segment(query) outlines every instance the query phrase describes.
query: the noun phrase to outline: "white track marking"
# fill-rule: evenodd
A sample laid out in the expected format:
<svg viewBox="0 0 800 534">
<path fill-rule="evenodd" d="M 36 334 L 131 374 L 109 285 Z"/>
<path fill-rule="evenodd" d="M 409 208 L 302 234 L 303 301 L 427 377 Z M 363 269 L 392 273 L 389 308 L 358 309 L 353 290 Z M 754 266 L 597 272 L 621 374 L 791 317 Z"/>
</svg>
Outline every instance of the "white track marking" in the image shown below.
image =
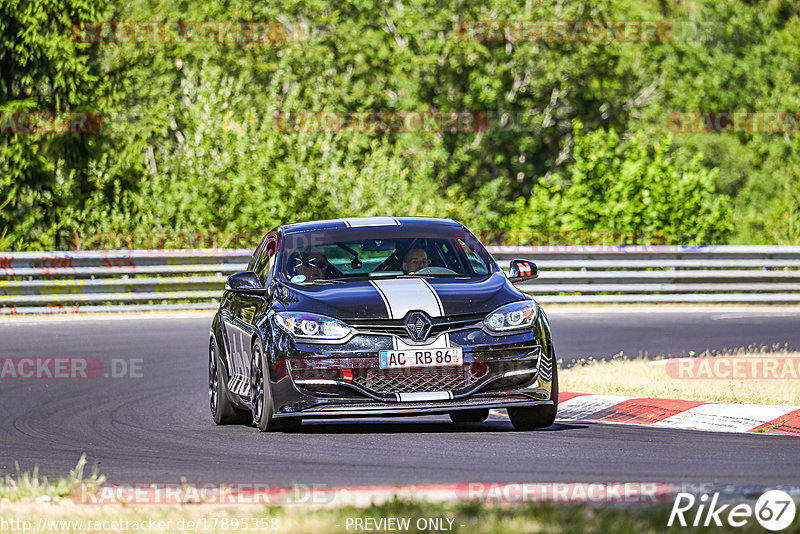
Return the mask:
<svg viewBox="0 0 800 534">
<path fill-rule="evenodd" d="M 690 409 L 653 424 L 654 427 L 678 428 L 687 428 L 710 431 L 729 432 L 745 432 L 799 408 L 795 406 L 717 404 L 704 404 Z"/>
</svg>

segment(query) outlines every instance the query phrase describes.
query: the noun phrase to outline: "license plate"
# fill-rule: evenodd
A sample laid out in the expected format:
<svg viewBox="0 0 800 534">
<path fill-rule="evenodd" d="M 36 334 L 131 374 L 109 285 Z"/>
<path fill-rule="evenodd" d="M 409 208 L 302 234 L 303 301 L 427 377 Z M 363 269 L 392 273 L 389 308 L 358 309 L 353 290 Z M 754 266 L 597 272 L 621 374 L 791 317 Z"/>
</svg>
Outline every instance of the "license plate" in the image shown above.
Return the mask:
<svg viewBox="0 0 800 534">
<path fill-rule="evenodd" d="M 450 347 L 448 348 L 411 349 L 384 351 L 379 351 L 379 367 L 383 369 L 398 368 L 421 367 L 458 366 L 463 365 L 463 355 L 461 347 Z"/>
</svg>

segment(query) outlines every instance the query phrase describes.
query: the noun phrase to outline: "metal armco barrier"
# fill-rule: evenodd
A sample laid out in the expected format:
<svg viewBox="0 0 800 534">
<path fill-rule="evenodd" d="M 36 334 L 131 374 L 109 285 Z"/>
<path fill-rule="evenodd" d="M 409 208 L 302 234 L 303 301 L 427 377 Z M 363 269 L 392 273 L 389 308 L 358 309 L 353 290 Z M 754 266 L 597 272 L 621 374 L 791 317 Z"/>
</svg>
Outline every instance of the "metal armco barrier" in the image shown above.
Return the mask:
<svg viewBox="0 0 800 534">
<path fill-rule="evenodd" d="M 188 249 L 180 250 L 86 251 L 0 253 L 0 314 L 49 313 L 67 313 L 97 311 L 124 311 L 216 308 L 226 277 L 230 274 L 245 269 L 252 253 L 251 249 Z"/>
<path fill-rule="evenodd" d="M 800 304 L 800 247 L 774 246 L 531 246 L 525 247 L 488 247 L 504 269 L 512 258 L 532 259 L 542 271 L 538 280 L 519 286 L 543 303 L 769 303 Z M 248 249 L 195 249 L 191 250 L 157 250 L 0 253 L 0 314 L 55 313 L 173 309 L 215 309 L 227 275 L 245 269 L 252 251 Z"/>
<path fill-rule="evenodd" d="M 539 302 L 592 303 L 728 303 L 793 304 L 800 303 L 800 247 L 788 246 L 571 246 L 560 247 L 545 246 L 541 247 L 493 247 L 490 251 L 502 266 L 509 260 L 517 257 L 534 259 L 542 272 L 536 281 L 519 286 L 534 295 Z"/>
</svg>

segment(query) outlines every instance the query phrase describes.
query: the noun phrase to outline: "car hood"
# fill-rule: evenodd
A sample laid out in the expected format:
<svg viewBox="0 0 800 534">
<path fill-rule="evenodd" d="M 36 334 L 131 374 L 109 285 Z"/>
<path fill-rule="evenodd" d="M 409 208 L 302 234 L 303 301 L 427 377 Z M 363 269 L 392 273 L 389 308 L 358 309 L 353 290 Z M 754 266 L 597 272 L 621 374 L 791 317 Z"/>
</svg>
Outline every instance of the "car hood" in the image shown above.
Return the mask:
<svg viewBox="0 0 800 534">
<path fill-rule="evenodd" d="M 283 284 L 276 296 L 287 311 L 313 312 L 343 319 L 401 319 L 411 310 L 422 310 L 432 317 L 479 313 L 487 313 L 499 306 L 513 301 L 529 298 L 513 286 L 502 273 L 496 272 L 486 277 L 470 279 L 413 277 L 409 278 L 379 279 L 328 284 L 310 285 Z"/>
</svg>

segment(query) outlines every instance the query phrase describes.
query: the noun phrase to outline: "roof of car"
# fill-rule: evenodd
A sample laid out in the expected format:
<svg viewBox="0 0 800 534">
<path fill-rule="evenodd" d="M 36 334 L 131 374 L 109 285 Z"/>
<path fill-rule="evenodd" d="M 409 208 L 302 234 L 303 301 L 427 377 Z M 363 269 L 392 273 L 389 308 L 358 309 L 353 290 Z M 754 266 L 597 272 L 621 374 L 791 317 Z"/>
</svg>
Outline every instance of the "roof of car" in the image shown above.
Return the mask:
<svg viewBox="0 0 800 534">
<path fill-rule="evenodd" d="M 428 217 L 383 217 L 358 217 L 313 221 L 289 224 L 282 227 L 285 232 L 289 233 L 337 228 L 354 227 L 369 227 L 388 226 L 409 225 L 426 226 L 430 225 L 461 226 L 461 223 L 451 219 Z"/>
</svg>

